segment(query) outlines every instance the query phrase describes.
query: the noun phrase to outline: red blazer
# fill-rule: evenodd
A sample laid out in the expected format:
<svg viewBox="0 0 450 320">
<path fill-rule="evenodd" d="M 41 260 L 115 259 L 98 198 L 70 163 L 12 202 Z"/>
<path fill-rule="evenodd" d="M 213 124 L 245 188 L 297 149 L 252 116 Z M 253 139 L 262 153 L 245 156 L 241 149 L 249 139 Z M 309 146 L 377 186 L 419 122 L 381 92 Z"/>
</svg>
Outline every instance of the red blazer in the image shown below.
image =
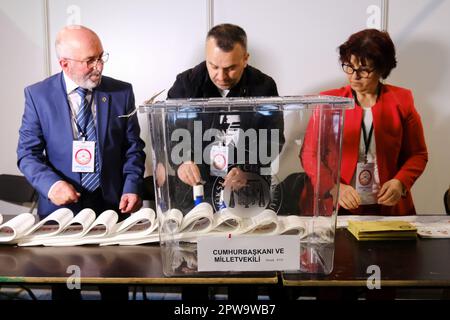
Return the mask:
<svg viewBox="0 0 450 320">
<path fill-rule="evenodd" d="M 389 85 L 383 85 L 377 103 L 372 107 L 374 132 L 376 147 L 377 161 L 381 185 L 393 178 L 400 180 L 407 190 L 406 195 L 394 206 L 382 206 L 381 215 L 410 215 L 416 213 L 410 191 L 411 187 L 424 170 L 428 159 L 428 155 L 424 137 L 423 129 L 420 117 L 415 108 L 411 91 L 406 89 Z M 341 182 L 349 185 L 356 169 L 360 141 L 361 125 L 363 113 L 361 106 L 357 105 L 354 109 L 346 110 L 343 131 L 341 170 Z M 300 156 L 304 168 L 314 185 L 316 179 L 315 175 L 317 163 L 315 158 L 318 134 L 309 129 L 317 116 L 315 113 L 310 121 Z M 347 86 L 342 88 L 322 92 L 322 94 L 327 95 L 353 98 L 351 87 Z M 336 163 L 336 159 L 325 156 L 322 161 Z M 321 179 L 329 180 L 333 177 L 322 174 L 323 170 L 321 167 Z M 331 181 L 320 181 L 323 186 L 329 185 Z M 356 214 L 364 213 L 359 209 L 351 211 Z M 329 167 L 326 162 L 323 167 Z M 328 147 L 332 146 L 332 143 L 328 143 Z M 336 154 L 330 151 L 330 155 Z"/>
</svg>

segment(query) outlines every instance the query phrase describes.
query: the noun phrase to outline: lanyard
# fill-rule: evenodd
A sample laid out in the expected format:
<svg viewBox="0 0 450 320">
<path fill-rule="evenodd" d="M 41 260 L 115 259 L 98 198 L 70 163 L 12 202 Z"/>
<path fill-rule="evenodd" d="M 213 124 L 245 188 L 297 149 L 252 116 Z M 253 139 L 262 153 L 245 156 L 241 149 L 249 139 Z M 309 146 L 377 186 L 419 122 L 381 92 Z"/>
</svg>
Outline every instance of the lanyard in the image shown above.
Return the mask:
<svg viewBox="0 0 450 320">
<path fill-rule="evenodd" d="M 368 138 L 367 135 L 367 130 L 364 121 L 364 116 L 362 119 L 361 125 L 363 132 L 364 141 L 365 147 L 365 154 L 364 159 L 365 157 L 365 163 L 367 163 L 367 155 L 369 150 L 372 137 L 373 133 L 373 120 L 370 128 Z M 377 102 L 379 98 L 380 99 L 381 99 L 381 95 L 382 83 L 379 83 L 377 89 Z M 356 92 L 352 89 L 352 94 L 354 98 L 358 105 L 361 105 L 358 101 Z"/>
<path fill-rule="evenodd" d="M 361 126 L 363 131 L 363 135 L 365 147 L 365 154 L 364 159 L 365 157 L 365 161 L 367 164 L 367 155 L 369 150 L 372 137 L 373 133 L 373 121 L 372 123 L 369 132 L 368 137 L 366 127 L 364 121 L 364 117 L 363 117 Z"/>
</svg>

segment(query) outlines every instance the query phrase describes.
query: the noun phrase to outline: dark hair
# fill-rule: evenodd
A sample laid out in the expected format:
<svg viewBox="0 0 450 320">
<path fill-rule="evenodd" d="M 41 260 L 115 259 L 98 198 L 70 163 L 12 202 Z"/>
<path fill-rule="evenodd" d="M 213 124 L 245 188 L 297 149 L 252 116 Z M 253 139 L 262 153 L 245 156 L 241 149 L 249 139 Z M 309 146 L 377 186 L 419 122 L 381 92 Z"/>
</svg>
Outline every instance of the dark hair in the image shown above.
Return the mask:
<svg viewBox="0 0 450 320">
<path fill-rule="evenodd" d="M 388 77 L 392 69 L 396 67 L 397 63 L 395 55 L 395 47 L 389 35 L 386 31 L 380 31 L 376 29 L 366 29 L 353 34 L 352 34 L 346 42 L 339 46 L 340 59 L 341 63 L 348 63 L 351 59 L 351 55 L 353 55 L 360 59 L 362 65 L 366 65 L 368 61 L 373 62 L 374 68 L 381 76 L 384 79 Z"/>
<path fill-rule="evenodd" d="M 226 52 L 232 51 L 236 43 L 238 43 L 247 51 L 247 37 L 245 31 L 240 27 L 236 25 L 230 24 L 221 24 L 213 27 L 208 33 L 206 39 L 211 38 L 215 39 L 218 47 L 222 50 Z"/>
</svg>

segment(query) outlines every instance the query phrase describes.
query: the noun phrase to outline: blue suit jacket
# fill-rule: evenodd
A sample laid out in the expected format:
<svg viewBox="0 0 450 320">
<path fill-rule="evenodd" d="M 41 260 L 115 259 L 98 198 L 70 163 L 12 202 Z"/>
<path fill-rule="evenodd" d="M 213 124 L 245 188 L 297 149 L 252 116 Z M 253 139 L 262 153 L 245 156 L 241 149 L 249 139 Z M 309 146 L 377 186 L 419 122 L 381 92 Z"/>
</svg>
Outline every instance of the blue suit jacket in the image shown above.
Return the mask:
<svg viewBox="0 0 450 320">
<path fill-rule="evenodd" d="M 47 197 L 50 188 L 57 180 L 64 180 L 70 183 L 79 191 L 81 190 L 81 174 L 72 172 L 72 147 L 73 135 L 70 109 L 64 83 L 63 74 L 59 73 L 40 82 L 25 88 L 25 109 L 19 134 L 18 153 L 18 167 L 33 186 L 39 193 L 38 214 L 44 217 L 60 207 L 53 205 Z M 141 194 L 143 180 L 145 156 L 143 151 L 144 143 L 139 137 L 140 133 L 138 121 L 136 116 L 128 118 L 118 118 L 118 116 L 130 113 L 135 107 L 133 90 L 131 84 L 103 76 L 101 83 L 94 91 L 94 97 L 96 105 L 97 146 L 99 150 L 99 155 L 101 175 L 100 182 L 103 193 L 103 197 L 108 204 L 118 208 L 122 193 L 132 193 Z M 83 208 L 73 204 L 66 207 L 71 209 L 76 213 Z"/>
</svg>

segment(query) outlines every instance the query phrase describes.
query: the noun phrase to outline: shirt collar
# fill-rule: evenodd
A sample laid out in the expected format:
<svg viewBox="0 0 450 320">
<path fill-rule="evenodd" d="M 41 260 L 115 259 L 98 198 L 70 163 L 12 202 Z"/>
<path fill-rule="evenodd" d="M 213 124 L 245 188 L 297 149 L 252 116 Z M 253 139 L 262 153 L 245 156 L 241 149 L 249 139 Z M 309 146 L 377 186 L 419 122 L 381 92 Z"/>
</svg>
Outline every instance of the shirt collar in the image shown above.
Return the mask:
<svg viewBox="0 0 450 320">
<path fill-rule="evenodd" d="M 66 94 L 68 95 L 72 93 L 73 91 L 79 87 L 73 80 L 69 78 L 67 74 L 64 72 L 63 71 L 63 75 L 66 86 Z M 89 92 L 91 91 L 90 89 Z"/>
</svg>

